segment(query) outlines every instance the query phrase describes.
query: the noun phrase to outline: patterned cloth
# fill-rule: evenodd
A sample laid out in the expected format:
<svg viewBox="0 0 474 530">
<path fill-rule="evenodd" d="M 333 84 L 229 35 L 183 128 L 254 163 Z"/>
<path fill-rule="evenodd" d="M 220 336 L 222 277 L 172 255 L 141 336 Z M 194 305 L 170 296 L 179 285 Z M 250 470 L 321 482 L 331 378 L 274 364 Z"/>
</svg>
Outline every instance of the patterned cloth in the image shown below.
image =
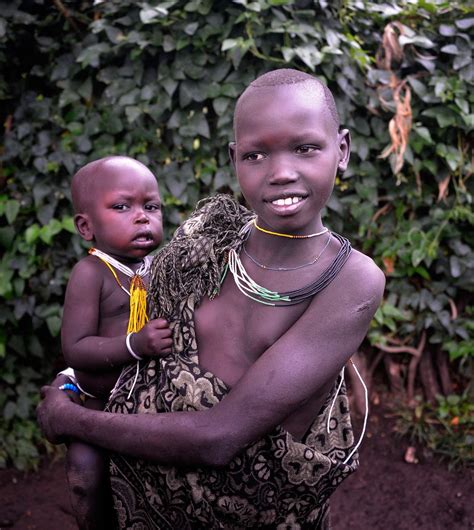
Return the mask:
<svg viewBox="0 0 474 530">
<path fill-rule="evenodd" d="M 354 443 L 346 391 L 343 383 L 332 411 L 328 433 L 326 429 L 330 406 L 338 385 L 338 379 L 302 441 L 295 441 L 291 435 L 280 427 L 246 448 L 225 468 L 187 468 L 162 465 L 114 454 L 111 458 L 111 482 L 119 529 L 229 529 L 258 528 L 287 529 L 329 529 L 328 499 L 337 486 L 358 467 L 357 454 L 343 465 Z M 218 196 L 201 205 L 177 233 L 165 252 L 158 257 L 155 272 L 164 268 L 171 255 L 178 280 L 171 278 L 162 289 L 155 286 L 154 312 L 168 318 L 174 331 L 175 352 L 167 358 L 143 362 L 131 398 L 127 397 L 135 378 L 135 367 L 125 367 L 107 410 L 122 413 L 152 413 L 203 410 L 211 407 L 223 399 L 229 390 L 226 384 L 212 374 L 200 370 L 193 316 L 195 308 L 204 294 L 215 295 L 219 287 L 219 276 L 213 268 L 217 267 L 221 274 L 225 263 L 225 251 L 232 247 L 239 249 L 242 243 L 239 231 L 252 215 L 228 197 Z M 239 214 L 221 228 L 226 231 L 226 238 L 217 245 L 207 230 L 222 207 Z M 181 275 L 196 274 L 196 268 L 201 276 L 194 284 L 202 287 L 188 296 Z M 176 249 L 185 249 L 187 243 L 194 251 L 180 252 L 182 260 L 176 260 Z M 170 291 L 174 298 L 164 301 L 158 294 L 170 296 Z M 211 260 L 216 267 L 208 266 Z"/>
</svg>

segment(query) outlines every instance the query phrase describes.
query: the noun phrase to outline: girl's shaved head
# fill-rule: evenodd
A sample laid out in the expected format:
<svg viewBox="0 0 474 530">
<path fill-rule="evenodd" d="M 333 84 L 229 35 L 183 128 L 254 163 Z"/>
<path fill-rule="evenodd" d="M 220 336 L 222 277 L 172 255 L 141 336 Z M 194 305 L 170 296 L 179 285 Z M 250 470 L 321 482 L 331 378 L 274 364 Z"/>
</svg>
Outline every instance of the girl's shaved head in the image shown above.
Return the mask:
<svg viewBox="0 0 474 530">
<path fill-rule="evenodd" d="M 293 69 L 278 69 L 266 73 L 260 76 L 251 83 L 241 95 L 238 100 L 235 108 L 234 117 L 234 130 L 238 119 L 239 113 L 244 101 L 249 94 L 262 89 L 274 87 L 294 85 L 307 84 L 309 89 L 316 89 L 316 91 L 323 95 L 327 108 L 335 123 L 336 129 L 340 128 L 340 119 L 332 93 L 327 86 L 315 77 L 307 73 Z"/>
</svg>

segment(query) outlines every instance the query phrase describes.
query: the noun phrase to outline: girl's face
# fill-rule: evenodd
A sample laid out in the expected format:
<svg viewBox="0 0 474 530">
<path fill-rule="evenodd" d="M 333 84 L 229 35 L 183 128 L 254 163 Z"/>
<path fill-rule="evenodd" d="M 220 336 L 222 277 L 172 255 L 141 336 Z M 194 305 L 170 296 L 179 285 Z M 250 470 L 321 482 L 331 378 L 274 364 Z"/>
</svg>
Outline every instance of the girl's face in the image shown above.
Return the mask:
<svg viewBox="0 0 474 530">
<path fill-rule="evenodd" d="M 336 124 L 327 107 L 323 92 L 319 86 L 310 82 L 260 88 L 250 91 L 242 102 L 236 121 L 235 136 L 236 142 L 230 145 L 230 153 L 243 194 L 252 209 L 257 213 L 260 226 L 279 232 L 305 234 L 318 231 L 322 228 L 321 212 L 331 194 L 337 170 L 345 170 L 349 161 L 350 139 L 348 131 L 338 132 Z"/>
</svg>

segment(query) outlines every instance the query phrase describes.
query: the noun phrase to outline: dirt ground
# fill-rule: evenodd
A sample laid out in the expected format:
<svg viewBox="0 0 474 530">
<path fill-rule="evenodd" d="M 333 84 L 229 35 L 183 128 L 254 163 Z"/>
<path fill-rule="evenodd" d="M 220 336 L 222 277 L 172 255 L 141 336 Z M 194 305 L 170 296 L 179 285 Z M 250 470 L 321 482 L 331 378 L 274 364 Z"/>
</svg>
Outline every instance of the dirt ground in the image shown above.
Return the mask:
<svg viewBox="0 0 474 530">
<path fill-rule="evenodd" d="M 345 481 L 332 498 L 332 518 L 334 530 L 474 530 L 474 477 L 470 471 L 456 472 L 449 471 L 447 466 L 430 458 L 419 449 L 416 456 L 420 462 L 409 464 L 404 461 L 404 455 L 409 443 L 394 436 L 394 419 L 378 407 L 372 407 L 367 435 L 361 448 L 361 466 L 359 471 Z M 44 464 L 38 473 L 25 474 L 11 470 L 0 471 L 0 530 L 8 528 L 19 530 L 35 529 L 40 530 L 72 530 L 76 528 L 70 509 L 63 462 L 50 462 Z"/>
</svg>

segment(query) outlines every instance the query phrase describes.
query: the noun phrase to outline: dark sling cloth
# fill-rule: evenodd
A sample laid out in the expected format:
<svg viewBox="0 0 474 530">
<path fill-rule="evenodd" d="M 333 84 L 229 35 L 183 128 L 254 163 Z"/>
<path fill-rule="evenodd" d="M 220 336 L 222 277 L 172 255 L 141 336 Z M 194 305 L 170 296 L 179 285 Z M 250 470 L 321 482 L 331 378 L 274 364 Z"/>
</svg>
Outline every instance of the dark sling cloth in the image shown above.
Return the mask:
<svg viewBox="0 0 474 530">
<path fill-rule="evenodd" d="M 266 528 L 279 529 L 329 529 L 328 499 L 337 486 L 359 466 L 357 453 L 344 464 L 354 443 L 347 397 L 343 380 L 331 413 L 328 432 L 328 415 L 340 381 L 340 375 L 320 411 L 315 411 L 315 419 L 302 441 L 297 441 L 280 427 L 244 449 L 224 468 L 191 468 L 163 465 L 115 454 L 111 454 L 110 475 L 118 526 L 122 529 L 161 529 L 165 530 Z M 131 414 L 205 410 L 223 400 L 230 389 L 214 375 L 200 369 L 194 323 L 194 311 L 203 296 L 215 297 L 218 293 L 228 251 L 233 248 L 239 253 L 246 236 L 239 231 L 254 215 L 228 196 L 219 195 L 199 203 L 195 212 L 178 230 L 170 244 L 161 251 L 154 260 L 150 290 L 153 317 L 162 316 L 169 321 L 173 331 L 174 353 L 164 358 L 141 363 L 137 378 L 135 365 L 125 368 L 108 405 L 108 411 Z"/>
</svg>

